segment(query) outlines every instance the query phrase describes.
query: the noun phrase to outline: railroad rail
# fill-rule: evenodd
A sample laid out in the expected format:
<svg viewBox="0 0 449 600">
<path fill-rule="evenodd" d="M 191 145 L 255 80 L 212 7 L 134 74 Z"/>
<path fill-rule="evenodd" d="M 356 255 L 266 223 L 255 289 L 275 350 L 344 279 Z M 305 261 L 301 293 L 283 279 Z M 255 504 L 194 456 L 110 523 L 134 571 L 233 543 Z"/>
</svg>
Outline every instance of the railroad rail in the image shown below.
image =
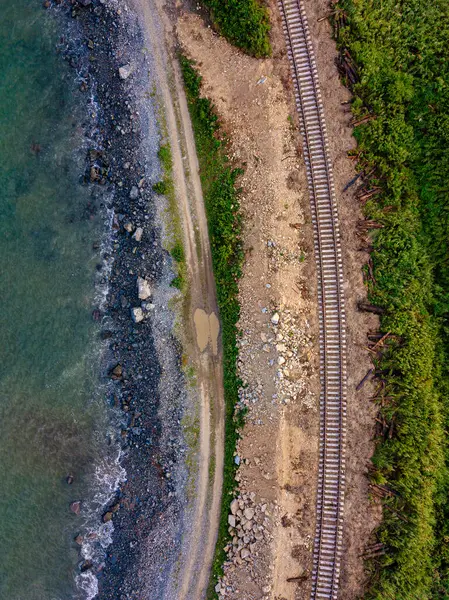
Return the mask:
<svg viewBox="0 0 449 600">
<path fill-rule="evenodd" d="M 311 599 L 336 600 L 338 596 L 344 502 L 345 466 L 346 406 L 346 354 L 345 321 L 342 265 L 338 218 L 322 101 L 320 92 L 316 65 L 304 7 L 300 0 L 279 0 L 279 4 L 295 90 L 297 108 L 299 112 L 314 231 L 314 242 L 318 284 L 320 366 L 320 445 L 315 537 L 314 544 Z"/>
</svg>

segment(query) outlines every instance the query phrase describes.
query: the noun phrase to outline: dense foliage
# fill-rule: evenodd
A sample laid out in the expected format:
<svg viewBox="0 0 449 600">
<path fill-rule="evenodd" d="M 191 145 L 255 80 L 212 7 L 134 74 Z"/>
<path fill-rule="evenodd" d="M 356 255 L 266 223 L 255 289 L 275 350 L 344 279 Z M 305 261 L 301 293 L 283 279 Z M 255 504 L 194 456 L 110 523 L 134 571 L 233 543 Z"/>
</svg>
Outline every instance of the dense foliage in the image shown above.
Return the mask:
<svg viewBox="0 0 449 600">
<path fill-rule="evenodd" d="M 234 456 L 239 428 L 242 423 L 242 412 L 237 417 L 235 410 L 241 383 L 237 375 L 236 363 L 238 351 L 236 345 L 237 329 L 236 324 L 239 318 L 238 285 L 243 257 L 240 238 L 239 191 L 236 187 L 236 179 L 241 171 L 232 167 L 226 156 L 226 140 L 220 136 L 219 124 L 211 102 L 207 99 L 200 96 L 201 77 L 197 74 L 192 62 L 181 55 L 180 60 L 195 139 L 200 169 L 201 180 L 207 216 L 218 303 L 220 313 L 223 356 L 225 411 L 225 446 L 222 508 L 211 582 L 208 597 L 216 597 L 213 581 L 221 574 L 223 563 L 226 557 L 223 549 L 229 536 L 227 520 L 230 499 L 234 494 L 236 465 L 234 461 Z"/>
<path fill-rule="evenodd" d="M 260 0 L 202 0 L 210 10 L 212 20 L 217 27 L 220 33 L 232 43 L 249 54 L 258 57 L 270 56 L 271 48 L 269 37 L 270 26 L 268 10 L 262 5 Z"/>
<path fill-rule="evenodd" d="M 449 454 L 447 430 L 449 414 L 448 391 L 449 317 L 449 187 L 447 181 L 449 170 L 449 3 L 445 0 L 340 0 L 336 14 L 337 41 L 343 53 L 347 51 L 358 68 L 358 75 L 352 83 L 354 95 L 353 110 L 356 118 L 371 117 L 354 130 L 358 143 L 359 168 L 372 173 L 370 185 L 381 188 L 381 193 L 367 202 L 366 217 L 384 225 L 373 238 L 373 278 L 369 285 L 370 300 L 386 309 L 381 321 L 382 332 L 391 332 L 391 342 L 378 367 L 385 384 L 379 412 L 387 424 L 387 431 L 381 434 L 373 460 L 374 466 L 373 479 L 390 491 L 384 499 L 384 519 L 377 536 L 385 545 L 386 553 L 375 558 L 367 598 L 399 600 L 449 599 Z"/>
</svg>

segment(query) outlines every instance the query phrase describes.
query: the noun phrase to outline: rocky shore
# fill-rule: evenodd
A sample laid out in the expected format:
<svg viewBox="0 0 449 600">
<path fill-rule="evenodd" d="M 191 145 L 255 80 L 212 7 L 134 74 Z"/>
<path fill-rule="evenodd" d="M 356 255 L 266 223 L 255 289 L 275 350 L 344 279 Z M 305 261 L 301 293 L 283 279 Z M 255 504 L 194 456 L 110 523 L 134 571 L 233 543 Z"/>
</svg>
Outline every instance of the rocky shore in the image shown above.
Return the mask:
<svg viewBox="0 0 449 600">
<path fill-rule="evenodd" d="M 68 34 L 61 38 L 58 51 L 73 68 L 81 93 L 90 95 L 92 108 L 85 124 L 87 139 L 85 171 L 80 184 L 90 186 L 92 200 L 86 211 L 102 211 L 109 228 L 108 240 L 96 244 L 102 261 L 98 264 L 98 304 L 93 311 L 93 317 L 101 326 L 101 338 L 106 346 L 104 376 L 109 391 L 106 399 L 115 425 L 110 441 L 121 446 L 121 466 L 126 470 L 126 478 L 110 503 L 98 509 L 98 528 L 113 525 L 112 544 L 107 547 L 99 532 L 82 526 L 74 537 L 74 546 L 80 550 L 78 581 L 82 598 L 119 599 L 140 598 L 145 581 L 152 574 L 154 599 L 162 597 L 164 575 L 172 566 L 180 544 L 186 474 L 182 458 L 186 451 L 181 424 L 186 395 L 178 342 L 173 333 L 174 316 L 168 305 L 176 291 L 170 285 L 173 275 L 171 258 L 164 245 L 154 185 L 161 177 L 157 156 L 159 140 L 149 61 L 136 20 L 123 2 L 100 0 L 46 0 L 44 7 L 62 21 Z"/>
</svg>

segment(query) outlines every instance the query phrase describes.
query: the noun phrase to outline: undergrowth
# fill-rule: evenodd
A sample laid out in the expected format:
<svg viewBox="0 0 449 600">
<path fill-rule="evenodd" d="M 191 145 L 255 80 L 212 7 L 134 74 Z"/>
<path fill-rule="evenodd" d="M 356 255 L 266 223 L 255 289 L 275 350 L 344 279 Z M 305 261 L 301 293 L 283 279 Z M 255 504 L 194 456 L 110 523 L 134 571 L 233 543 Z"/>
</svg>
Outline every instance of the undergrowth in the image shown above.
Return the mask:
<svg viewBox="0 0 449 600">
<path fill-rule="evenodd" d="M 239 213 L 239 191 L 236 187 L 236 180 L 242 170 L 233 168 L 226 155 L 226 140 L 221 133 L 217 117 L 210 101 L 200 96 L 201 78 L 196 71 L 193 62 L 180 55 L 180 60 L 189 109 L 193 127 L 200 169 L 200 175 L 207 217 L 218 303 L 220 313 L 223 354 L 225 413 L 225 438 L 223 488 L 221 512 L 218 536 L 213 564 L 211 581 L 208 592 L 208 598 L 215 598 L 214 584 L 222 572 L 222 565 L 226 558 L 224 548 L 229 538 L 227 520 L 230 501 L 236 488 L 235 477 L 237 467 L 234 461 L 234 454 L 243 418 L 242 412 L 236 413 L 236 404 L 238 400 L 238 392 L 241 382 L 238 377 L 236 364 L 238 352 L 236 342 L 238 333 L 236 325 L 239 317 L 238 285 L 243 259 L 243 254 L 240 236 L 241 224 Z"/>
<path fill-rule="evenodd" d="M 370 300 L 386 309 L 381 321 L 382 332 L 390 332 L 390 344 L 376 368 L 380 374 L 379 417 L 386 425 L 379 434 L 373 461 L 372 481 L 385 487 L 383 521 L 377 533 L 385 552 L 372 560 L 367 598 L 398 600 L 449 600 L 449 451 L 447 430 L 449 418 L 448 391 L 449 319 L 449 187 L 447 181 L 449 170 L 449 64 L 447 57 L 449 42 L 449 5 L 446 1 L 402 0 L 340 0 L 336 8 L 336 38 L 342 54 L 350 57 L 356 67 L 348 78 L 354 95 L 352 107 L 355 119 L 369 118 L 355 129 L 359 168 L 370 174 L 367 188 L 380 190 L 365 205 L 365 216 L 383 226 L 371 233 L 373 276 L 368 284 Z"/>
<path fill-rule="evenodd" d="M 204 4 L 209 8 L 212 20 L 220 33 L 236 46 L 256 57 L 263 57 L 271 55 L 271 47 L 269 38 L 270 24 L 268 10 L 260 0 L 203 0 Z"/>
</svg>

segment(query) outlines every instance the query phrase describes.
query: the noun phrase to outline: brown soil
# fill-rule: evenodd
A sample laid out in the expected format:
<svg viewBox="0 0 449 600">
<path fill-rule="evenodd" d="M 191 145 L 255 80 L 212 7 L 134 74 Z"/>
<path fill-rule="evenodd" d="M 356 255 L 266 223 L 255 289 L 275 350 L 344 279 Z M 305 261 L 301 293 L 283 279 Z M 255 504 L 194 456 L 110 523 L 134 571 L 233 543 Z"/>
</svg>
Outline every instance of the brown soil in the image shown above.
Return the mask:
<svg viewBox="0 0 449 600">
<path fill-rule="evenodd" d="M 259 520 L 264 538 L 239 549 L 238 542 L 231 546 L 220 591 L 220 596 L 242 600 L 266 598 L 293 599 L 308 596 L 310 577 L 300 584 L 286 580 L 310 572 L 314 525 L 318 427 L 318 374 L 316 297 L 312 238 L 305 171 L 301 157 L 300 142 L 289 77 L 289 67 L 284 54 L 275 48 L 274 59 L 260 61 L 245 56 L 216 35 L 196 15 L 186 14 L 177 23 L 178 36 L 184 52 L 196 61 L 203 80 L 203 93 L 213 101 L 224 129 L 230 140 L 230 153 L 236 165 L 245 164 L 245 173 L 238 182 L 243 188 L 241 203 L 244 222 L 243 240 L 246 258 L 240 289 L 241 316 L 239 326 L 243 336 L 240 341 L 239 372 L 246 385 L 241 399 L 250 409 L 238 452 L 242 464 L 237 475 L 243 507 L 247 499 L 265 517 Z M 273 324 L 270 317 L 277 312 L 280 323 Z M 283 47 L 282 34 L 276 25 L 276 34 Z M 237 527 L 230 531 L 238 539 Z"/>
</svg>

